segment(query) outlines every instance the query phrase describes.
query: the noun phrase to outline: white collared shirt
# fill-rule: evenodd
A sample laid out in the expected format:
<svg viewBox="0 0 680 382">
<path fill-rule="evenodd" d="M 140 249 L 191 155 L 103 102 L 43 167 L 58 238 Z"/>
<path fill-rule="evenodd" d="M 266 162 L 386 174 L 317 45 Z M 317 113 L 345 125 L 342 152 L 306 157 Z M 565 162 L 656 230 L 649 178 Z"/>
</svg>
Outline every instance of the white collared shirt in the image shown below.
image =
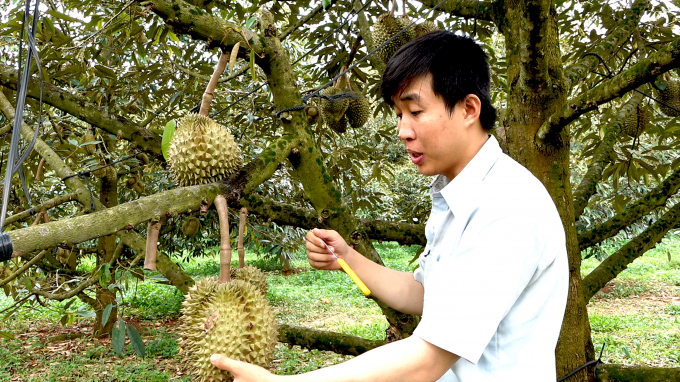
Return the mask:
<svg viewBox="0 0 680 382">
<path fill-rule="evenodd" d="M 431 186 L 432 210 L 426 226 L 427 244 L 413 277 L 424 285 L 424 302 L 422 319 L 414 334 L 426 341 L 461 357 L 440 381 L 455 382 L 519 381 L 528 382 L 556 381 L 556 374 L 554 353 L 567 300 L 569 274 L 564 231 L 557 209 L 542 183 L 525 168 L 503 153 L 493 135 L 458 176 L 449 182 L 444 176 L 437 177 Z"/>
</svg>

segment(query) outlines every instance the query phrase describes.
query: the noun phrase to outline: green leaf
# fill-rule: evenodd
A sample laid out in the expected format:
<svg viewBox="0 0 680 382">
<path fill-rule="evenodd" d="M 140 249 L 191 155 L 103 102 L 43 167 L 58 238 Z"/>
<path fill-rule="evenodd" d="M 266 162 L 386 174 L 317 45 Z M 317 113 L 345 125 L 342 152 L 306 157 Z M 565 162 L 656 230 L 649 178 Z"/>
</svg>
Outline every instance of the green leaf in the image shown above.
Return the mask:
<svg viewBox="0 0 680 382">
<path fill-rule="evenodd" d="M 103 141 L 93 141 L 89 142 L 85 142 L 81 144 L 78 145 L 81 147 L 89 145 L 92 145 L 101 143 Z"/>
<path fill-rule="evenodd" d="M 78 146 L 79 144 L 77 140 L 73 139 L 68 139 L 68 142 L 75 146 Z"/>
<path fill-rule="evenodd" d="M 257 20 L 257 18 L 253 16 L 254 17 L 250 17 L 246 22 L 245 28 L 249 29 L 254 25 Z"/>
<path fill-rule="evenodd" d="M 324 10 L 331 5 L 331 0 L 322 0 L 322 5 Z"/>
<path fill-rule="evenodd" d="M 622 346 L 622 348 L 623 353 L 627 356 L 625 357 L 632 358 L 630 353 L 627 347 L 625 346 L 626 345 Z"/>
<path fill-rule="evenodd" d="M 31 291 L 33 288 L 33 284 L 32 280 L 28 277 L 26 277 L 28 276 L 24 277 L 24 283 L 28 291 Z"/>
<path fill-rule="evenodd" d="M 256 80 L 255 75 L 254 60 L 255 62 L 255 54 L 254 50 L 251 50 L 250 55 L 250 62 L 251 76 L 254 82 Z"/>
<path fill-rule="evenodd" d="M 165 276 L 159 273 L 159 274 L 154 275 L 149 277 L 149 279 L 162 282 L 166 282 L 169 281 Z"/>
<path fill-rule="evenodd" d="M 102 315 L 102 327 L 105 327 L 109 319 L 113 306 L 112 304 L 108 304 L 105 308 Z"/>
<path fill-rule="evenodd" d="M 94 311 L 86 310 L 80 310 L 75 313 L 85 318 L 92 318 L 96 317 L 96 313 Z"/>
<path fill-rule="evenodd" d="M 168 151 L 170 144 L 170 142 L 174 134 L 175 130 L 176 124 L 175 120 L 171 120 L 167 122 L 165 128 L 163 132 L 162 143 L 162 153 L 167 162 L 168 159 Z"/>
<path fill-rule="evenodd" d="M 175 32 L 169 31 L 168 32 L 168 37 L 169 37 L 171 41 L 179 42 L 179 38 L 173 33 Z"/>
<path fill-rule="evenodd" d="M 0 331 L 0 338 L 10 339 L 15 339 L 15 337 L 12 333 L 5 331 Z"/>
<path fill-rule="evenodd" d="M 124 321 L 121 318 L 114 326 L 112 333 L 112 345 L 115 353 L 120 356 L 122 352 L 125 342 L 126 330 L 126 326 Z"/>
<path fill-rule="evenodd" d="M 127 333 L 133 347 L 138 356 L 143 358 L 145 355 L 145 346 L 143 340 L 140 335 L 136 328 L 130 325 L 127 325 Z"/>
</svg>

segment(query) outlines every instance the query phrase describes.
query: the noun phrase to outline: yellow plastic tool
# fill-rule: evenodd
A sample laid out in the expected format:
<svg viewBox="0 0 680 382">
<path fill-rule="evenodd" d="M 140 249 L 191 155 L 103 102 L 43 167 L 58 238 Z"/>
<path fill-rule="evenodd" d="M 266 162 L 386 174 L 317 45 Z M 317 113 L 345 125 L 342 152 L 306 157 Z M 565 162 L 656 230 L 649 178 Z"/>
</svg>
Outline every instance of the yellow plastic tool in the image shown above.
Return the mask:
<svg viewBox="0 0 680 382">
<path fill-rule="evenodd" d="M 371 292 L 368 288 L 345 261 L 337 256 L 334 252 L 323 239 L 321 239 L 324 244 L 329 251 L 334 255 L 337 261 L 341 267 L 349 276 L 352 280 L 363 293 L 366 297 L 370 296 Z"/>
</svg>

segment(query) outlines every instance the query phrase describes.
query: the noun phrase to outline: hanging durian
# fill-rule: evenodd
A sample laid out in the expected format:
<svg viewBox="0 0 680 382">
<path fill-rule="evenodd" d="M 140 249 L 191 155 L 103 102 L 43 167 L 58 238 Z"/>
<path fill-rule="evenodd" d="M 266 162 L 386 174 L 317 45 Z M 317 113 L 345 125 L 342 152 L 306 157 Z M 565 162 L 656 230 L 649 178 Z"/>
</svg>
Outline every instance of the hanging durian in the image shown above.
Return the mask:
<svg viewBox="0 0 680 382">
<path fill-rule="evenodd" d="M 194 217 L 189 217 L 191 218 L 186 219 L 182 225 L 182 231 L 184 235 L 188 237 L 196 235 L 199 231 L 200 227 L 200 222 L 198 218 Z"/>
<path fill-rule="evenodd" d="M 185 186 L 214 182 L 226 178 L 239 168 L 241 164 L 241 154 L 232 134 L 225 128 L 210 118 L 199 114 L 188 114 L 180 120 L 168 150 L 168 161 L 171 172 L 180 185 Z"/>
<path fill-rule="evenodd" d="M 646 130 L 649 125 L 649 120 L 647 110 L 647 106 L 638 105 L 636 109 L 629 115 L 623 123 L 622 128 L 623 132 L 630 136 L 630 137 L 637 138 Z"/>
<path fill-rule="evenodd" d="M 433 21 L 429 20 L 426 20 L 422 23 L 414 26 L 414 30 L 415 38 L 417 38 L 423 35 L 433 31 L 438 30 L 437 26 L 436 25 Z"/>
<path fill-rule="evenodd" d="M 658 103 L 660 109 L 662 113 L 670 117 L 675 117 L 680 116 L 680 81 L 669 79 L 666 82 L 666 88 L 661 91 L 656 91 L 658 98 L 664 103 Z"/>
<path fill-rule="evenodd" d="M 370 116 L 370 103 L 366 97 L 362 93 L 358 98 L 350 99 L 349 106 L 346 112 L 346 117 L 349 124 L 352 128 L 360 128 L 366 123 Z"/>
<path fill-rule="evenodd" d="M 182 186 L 186 186 L 214 182 L 225 178 L 237 170 L 241 165 L 241 154 L 232 134 L 226 129 L 207 116 L 215 87 L 229 60 L 229 53 L 222 54 L 222 55 L 204 94 L 199 114 L 187 114 L 179 122 L 168 149 L 168 161 L 169 167 L 178 183 Z"/>
<path fill-rule="evenodd" d="M 390 12 L 380 16 L 377 22 L 373 27 L 372 36 L 375 46 L 377 47 L 389 40 L 403 29 L 409 26 L 410 22 L 407 17 L 396 17 Z M 386 64 L 389 60 L 399 49 L 402 46 L 415 38 L 415 29 L 410 27 L 393 39 L 377 52 L 378 57 Z"/>
<path fill-rule="evenodd" d="M 196 381 L 232 381 L 233 377 L 227 372 L 214 367 L 210 361 L 210 355 L 217 353 L 239 360 L 266 367 L 270 364 L 278 338 L 277 327 L 274 314 L 259 287 L 241 279 L 231 280 L 230 275 L 231 252 L 227 206 L 225 197 L 219 194 L 214 201 L 220 220 L 220 228 L 222 243 L 220 249 L 220 278 L 209 278 L 197 281 L 190 289 L 185 298 L 183 305 L 179 328 L 179 338 L 180 353 Z M 247 266 L 235 272 L 245 274 Z"/>
</svg>

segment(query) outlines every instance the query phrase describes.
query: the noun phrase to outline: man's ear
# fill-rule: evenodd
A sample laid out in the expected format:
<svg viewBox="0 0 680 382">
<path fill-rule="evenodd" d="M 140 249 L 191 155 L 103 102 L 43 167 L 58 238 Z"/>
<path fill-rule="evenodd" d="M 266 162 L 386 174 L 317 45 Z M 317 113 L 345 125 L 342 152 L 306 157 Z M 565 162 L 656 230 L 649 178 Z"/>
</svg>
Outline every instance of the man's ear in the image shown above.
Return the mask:
<svg viewBox="0 0 680 382">
<path fill-rule="evenodd" d="M 463 106 L 464 110 L 464 123 L 465 127 L 469 127 L 475 124 L 479 120 L 481 111 L 481 101 L 476 94 L 468 94 L 462 101 Z"/>
</svg>

